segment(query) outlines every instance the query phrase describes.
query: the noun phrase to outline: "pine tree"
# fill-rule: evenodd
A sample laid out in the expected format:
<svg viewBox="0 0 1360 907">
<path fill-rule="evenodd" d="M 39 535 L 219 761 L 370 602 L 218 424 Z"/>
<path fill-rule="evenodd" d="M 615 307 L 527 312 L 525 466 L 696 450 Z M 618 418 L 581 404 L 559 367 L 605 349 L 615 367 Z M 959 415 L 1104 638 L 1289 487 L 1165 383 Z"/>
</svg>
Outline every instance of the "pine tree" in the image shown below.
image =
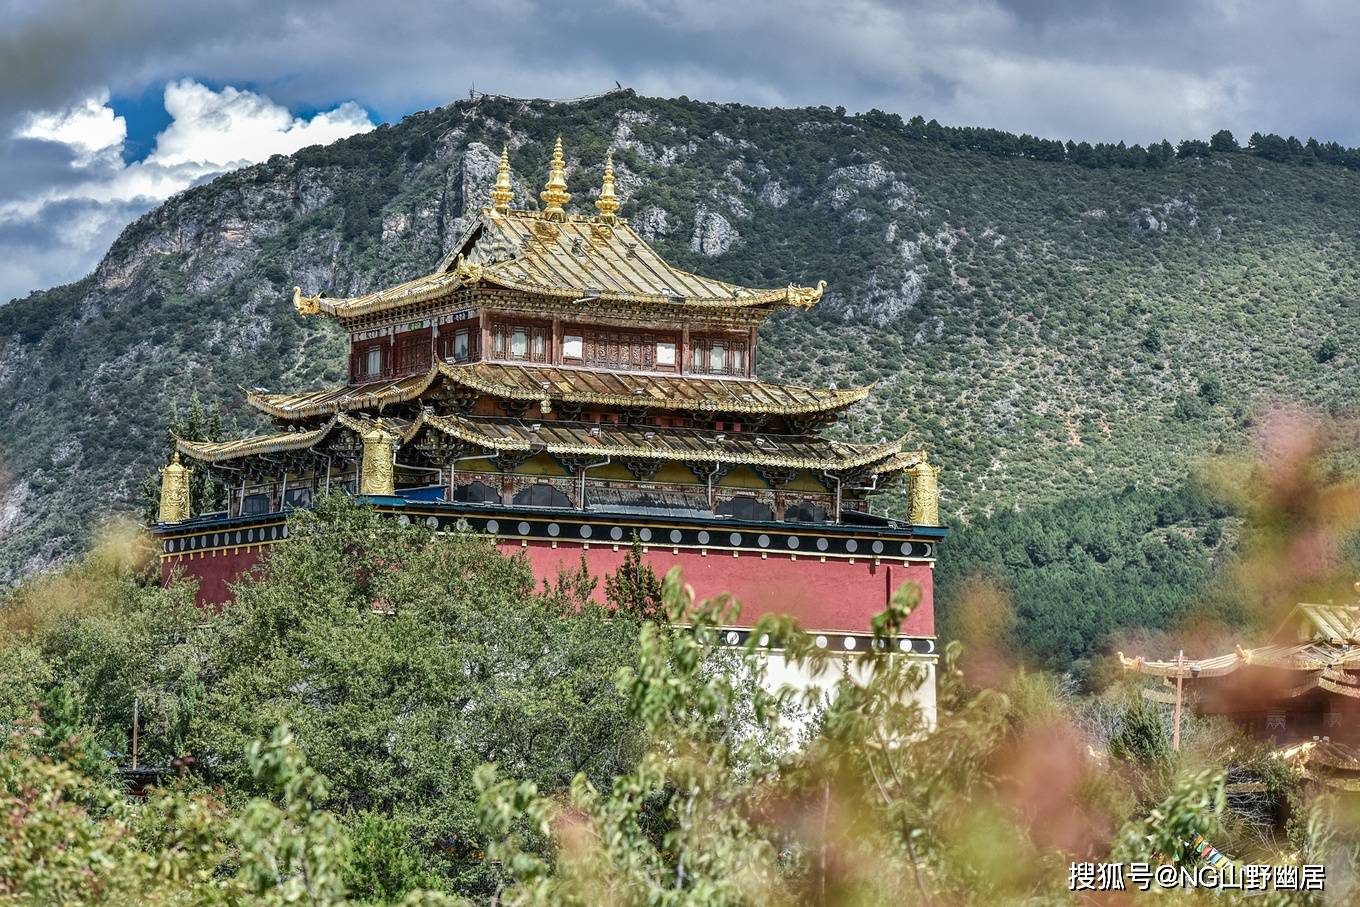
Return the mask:
<svg viewBox="0 0 1360 907">
<path fill-rule="evenodd" d="M 638 536 L 634 532 L 632 543 L 623 563 L 615 573 L 605 577 L 605 594 L 607 603 L 619 613 L 633 615 L 646 620 L 661 621 L 666 617 L 661 598 L 661 582 L 652 568 L 643 559 L 643 549 Z"/>
<path fill-rule="evenodd" d="M 224 438 L 224 427 L 217 406 L 203 406 L 196 392 L 191 395 L 187 411 L 182 414 L 177 404 L 172 406 L 166 430 L 162 464 L 168 464 L 174 455 L 176 437 L 192 440 L 215 441 Z M 190 476 L 190 497 L 191 513 L 195 515 L 221 510 L 226 507 L 226 491 L 214 483 L 204 469 L 198 468 Z M 159 504 L 160 477 L 156 471 L 143 482 L 144 518 L 148 524 L 156 521 Z"/>
</svg>

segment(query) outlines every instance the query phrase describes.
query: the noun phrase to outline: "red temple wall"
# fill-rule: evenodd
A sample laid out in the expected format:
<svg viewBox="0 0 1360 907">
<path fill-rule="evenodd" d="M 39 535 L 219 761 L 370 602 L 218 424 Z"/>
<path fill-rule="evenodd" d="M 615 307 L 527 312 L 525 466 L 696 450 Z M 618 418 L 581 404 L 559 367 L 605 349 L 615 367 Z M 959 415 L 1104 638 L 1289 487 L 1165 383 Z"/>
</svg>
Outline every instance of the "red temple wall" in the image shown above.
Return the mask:
<svg viewBox="0 0 1360 907">
<path fill-rule="evenodd" d="M 934 637 L 933 570 L 929 563 L 875 563 L 873 559 L 821 558 L 741 551 L 737 557 L 725 552 L 657 547 L 648 548 L 644 557 L 660 577 L 677 564 L 700 600 L 729 592 L 743 605 L 739 626 L 750 626 L 763 614 L 780 613 L 794 617 L 808 630 L 868 633 L 873 615 L 883 610 L 893 592 L 907 580 L 921 586 L 921 600 L 902 629 L 903 636 Z M 163 580 L 168 581 L 177 566 L 200 581 L 198 600 L 203 605 L 219 605 L 232 599 L 229 584 L 256 565 L 268 544 L 164 557 L 161 562 Z M 506 554 L 524 553 L 538 582 L 553 582 L 562 570 L 575 570 L 584 552 L 591 573 L 600 580 L 595 597 L 603 599 L 603 575 L 617 571 L 627 554 L 627 545 L 594 545 L 587 549 L 566 543 L 555 547 L 548 541 L 501 540 L 497 545 Z"/>
<path fill-rule="evenodd" d="M 161 560 L 162 582 L 168 582 L 177 567 L 186 575 L 199 579 L 197 600 L 200 605 L 220 605 L 230 601 L 232 596 L 229 584 L 236 581 L 259 562 L 267 546 L 258 545 L 229 549 L 221 549 L 199 553 L 179 554 L 163 556 Z"/>
<path fill-rule="evenodd" d="M 873 615 L 884 609 L 892 593 L 907 580 L 921 586 L 921 600 L 900 632 L 907 636 L 934 637 L 933 572 L 930 564 L 874 563 L 872 559 L 827 558 L 823 563 L 818 557 L 742 552 L 736 558 L 730 553 L 661 547 L 649 547 L 644 557 L 660 577 L 677 564 L 699 600 L 729 592 L 743 605 L 739 625 L 750 626 L 763 614 L 780 613 L 794 617 L 807 629 L 869 633 Z M 579 564 L 583 548 L 575 545 L 552 546 L 550 542 L 506 540 L 497 543 L 506 554 L 524 551 L 537 578 L 552 582 L 561 570 L 574 570 Z M 627 546 L 593 546 L 584 552 L 591 572 L 597 578 L 616 571 L 627 555 Z M 603 597 L 603 581 L 596 587 L 596 598 Z"/>
</svg>

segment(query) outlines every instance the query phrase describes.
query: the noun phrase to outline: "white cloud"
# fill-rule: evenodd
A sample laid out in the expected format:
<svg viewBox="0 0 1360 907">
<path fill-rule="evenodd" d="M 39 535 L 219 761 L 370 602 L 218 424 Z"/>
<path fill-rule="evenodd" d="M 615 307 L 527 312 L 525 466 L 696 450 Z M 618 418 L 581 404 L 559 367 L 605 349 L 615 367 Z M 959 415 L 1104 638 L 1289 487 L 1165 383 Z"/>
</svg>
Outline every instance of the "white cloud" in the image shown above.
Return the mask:
<svg viewBox="0 0 1360 907">
<path fill-rule="evenodd" d="M 228 86 L 218 91 L 188 79 L 167 84 L 163 99 L 171 120 L 145 159 L 128 164 L 122 158 L 127 134 L 126 121 L 108 106 L 109 92 L 105 89 L 66 108 L 31 113 L 23 117 L 11 140 L 38 140 L 64 146 L 69 163 L 64 176 L 12 191 L 0 199 L 0 235 L 17 236 L 29 232 L 47 237 L 47 248 L 60 248 L 61 255 L 0 256 L 0 303 L 38 287 L 52 285 L 78 278 L 92 270 L 120 225 L 170 196 L 206 178 L 314 144 L 326 144 L 375 126 L 361 106 L 350 101 L 308 118 L 297 117 L 267 97 Z"/>
<path fill-rule="evenodd" d="M 69 145 L 75 152 L 74 165 L 84 167 L 98 161 L 112 161 L 111 155 L 118 155 L 127 136 L 126 121 L 107 106 L 110 92 L 106 89 L 97 95 L 63 110 L 30 113 L 24 123 L 16 132 L 16 137 L 37 139 Z"/>
<path fill-rule="evenodd" d="M 172 118 L 170 126 L 158 136 L 156 148 L 147 160 L 147 164 L 167 166 L 189 163 L 217 166 L 240 161 L 253 162 L 263 160 L 274 154 L 289 154 L 309 145 L 325 144 L 374 127 L 366 112 L 354 102 L 347 102 L 330 111 L 319 113 L 309 120 L 291 116 L 287 109 L 260 95 L 230 87 L 215 91 L 190 79 L 169 83 L 165 90 L 165 108 Z"/>
</svg>

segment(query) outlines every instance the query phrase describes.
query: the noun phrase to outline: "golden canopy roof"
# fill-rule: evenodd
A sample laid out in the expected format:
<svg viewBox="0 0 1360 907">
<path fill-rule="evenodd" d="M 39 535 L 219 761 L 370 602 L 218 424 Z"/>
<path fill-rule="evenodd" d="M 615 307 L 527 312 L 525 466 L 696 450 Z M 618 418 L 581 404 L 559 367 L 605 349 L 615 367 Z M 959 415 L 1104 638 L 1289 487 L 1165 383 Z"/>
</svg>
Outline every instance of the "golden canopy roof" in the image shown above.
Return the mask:
<svg viewBox="0 0 1360 907">
<path fill-rule="evenodd" d="M 485 285 L 581 302 L 634 302 L 679 305 L 704 310 L 783 305 L 810 307 L 819 301 L 825 286 L 753 289 L 686 272 L 667 263 L 626 221 L 616 218 L 609 224 L 596 217 L 570 215 L 557 222 L 539 212 L 511 211 L 504 214 L 485 208 L 456 254 L 432 274 L 354 298 L 329 298 L 295 293 L 295 304 L 303 314 L 324 313 L 344 320 L 434 300 L 462 287 Z M 477 250 L 483 245 L 511 253 L 503 260 L 487 260 Z"/>
<path fill-rule="evenodd" d="M 439 415 L 427 410 L 413 419 L 383 418 L 381 428 L 401 444 L 409 443 L 425 428 L 487 451 L 488 457 L 500 452 L 529 453 L 540 450 L 558 456 L 615 456 L 628 459 L 752 465 L 758 467 L 822 470 L 869 470 L 885 476 L 903 471 L 921 460 L 919 452 L 906 452 L 902 441 L 860 446 L 817 437 L 745 432 L 726 433 L 697 429 L 555 421 L 529 422 L 525 420 Z M 205 442 L 176 439 L 177 450 L 202 462 L 216 463 L 276 452 L 307 450 L 321 443 L 334 430 L 348 430 L 361 438 L 377 424 L 366 417 L 339 414 L 317 430 L 288 431 L 236 441 Z"/>
<path fill-rule="evenodd" d="M 364 411 L 418 400 L 441 380 L 502 399 L 589 404 L 674 411 L 715 412 L 743 415 L 797 415 L 836 411 L 864 399 L 872 388 L 822 389 L 733 378 L 612 372 L 549 366 L 478 362 L 458 365 L 440 362 L 423 374 L 297 394 L 273 394 L 258 390 L 247 391 L 247 402 L 275 418 L 296 420 L 348 411 Z"/>
</svg>

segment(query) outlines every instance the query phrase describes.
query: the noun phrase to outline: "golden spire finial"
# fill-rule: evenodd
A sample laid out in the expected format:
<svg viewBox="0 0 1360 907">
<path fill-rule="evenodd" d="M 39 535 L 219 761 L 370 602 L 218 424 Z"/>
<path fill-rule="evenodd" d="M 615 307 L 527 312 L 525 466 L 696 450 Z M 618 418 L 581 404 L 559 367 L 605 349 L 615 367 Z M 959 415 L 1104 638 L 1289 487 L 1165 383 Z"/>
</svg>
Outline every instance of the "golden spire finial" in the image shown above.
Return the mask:
<svg viewBox="0 0 1360 907">
<path fill-rule="evenodd" d="M 510 168 L 508 154 L 508 145 L 505 145 L 500 159 L 496 183 L 490 195 L 495 212 L 503 214 L 508 213 L 513 196 L 513 192 L 510 180 Z"/>
<path fill-rule="evenodd" d="M 603 222 L 610 223 L 615 221 L 617 212 L 620 207 L 620 203 L 615 194 L 614 188 L 615 180 L 612 164 L 612 152 L 607 156 L 601 191 L 595 205 Z"/>
<path fill-rule="evenodd" d="M 566 213 L 563 207 L 572 197 L 566 190 L 565 165 L 561 136 L 556 139 L 551 163 L 549 178 L 540 197 L 545 205 L 543 213 L 550 220 L 565 220 Z"/>
</svg>

